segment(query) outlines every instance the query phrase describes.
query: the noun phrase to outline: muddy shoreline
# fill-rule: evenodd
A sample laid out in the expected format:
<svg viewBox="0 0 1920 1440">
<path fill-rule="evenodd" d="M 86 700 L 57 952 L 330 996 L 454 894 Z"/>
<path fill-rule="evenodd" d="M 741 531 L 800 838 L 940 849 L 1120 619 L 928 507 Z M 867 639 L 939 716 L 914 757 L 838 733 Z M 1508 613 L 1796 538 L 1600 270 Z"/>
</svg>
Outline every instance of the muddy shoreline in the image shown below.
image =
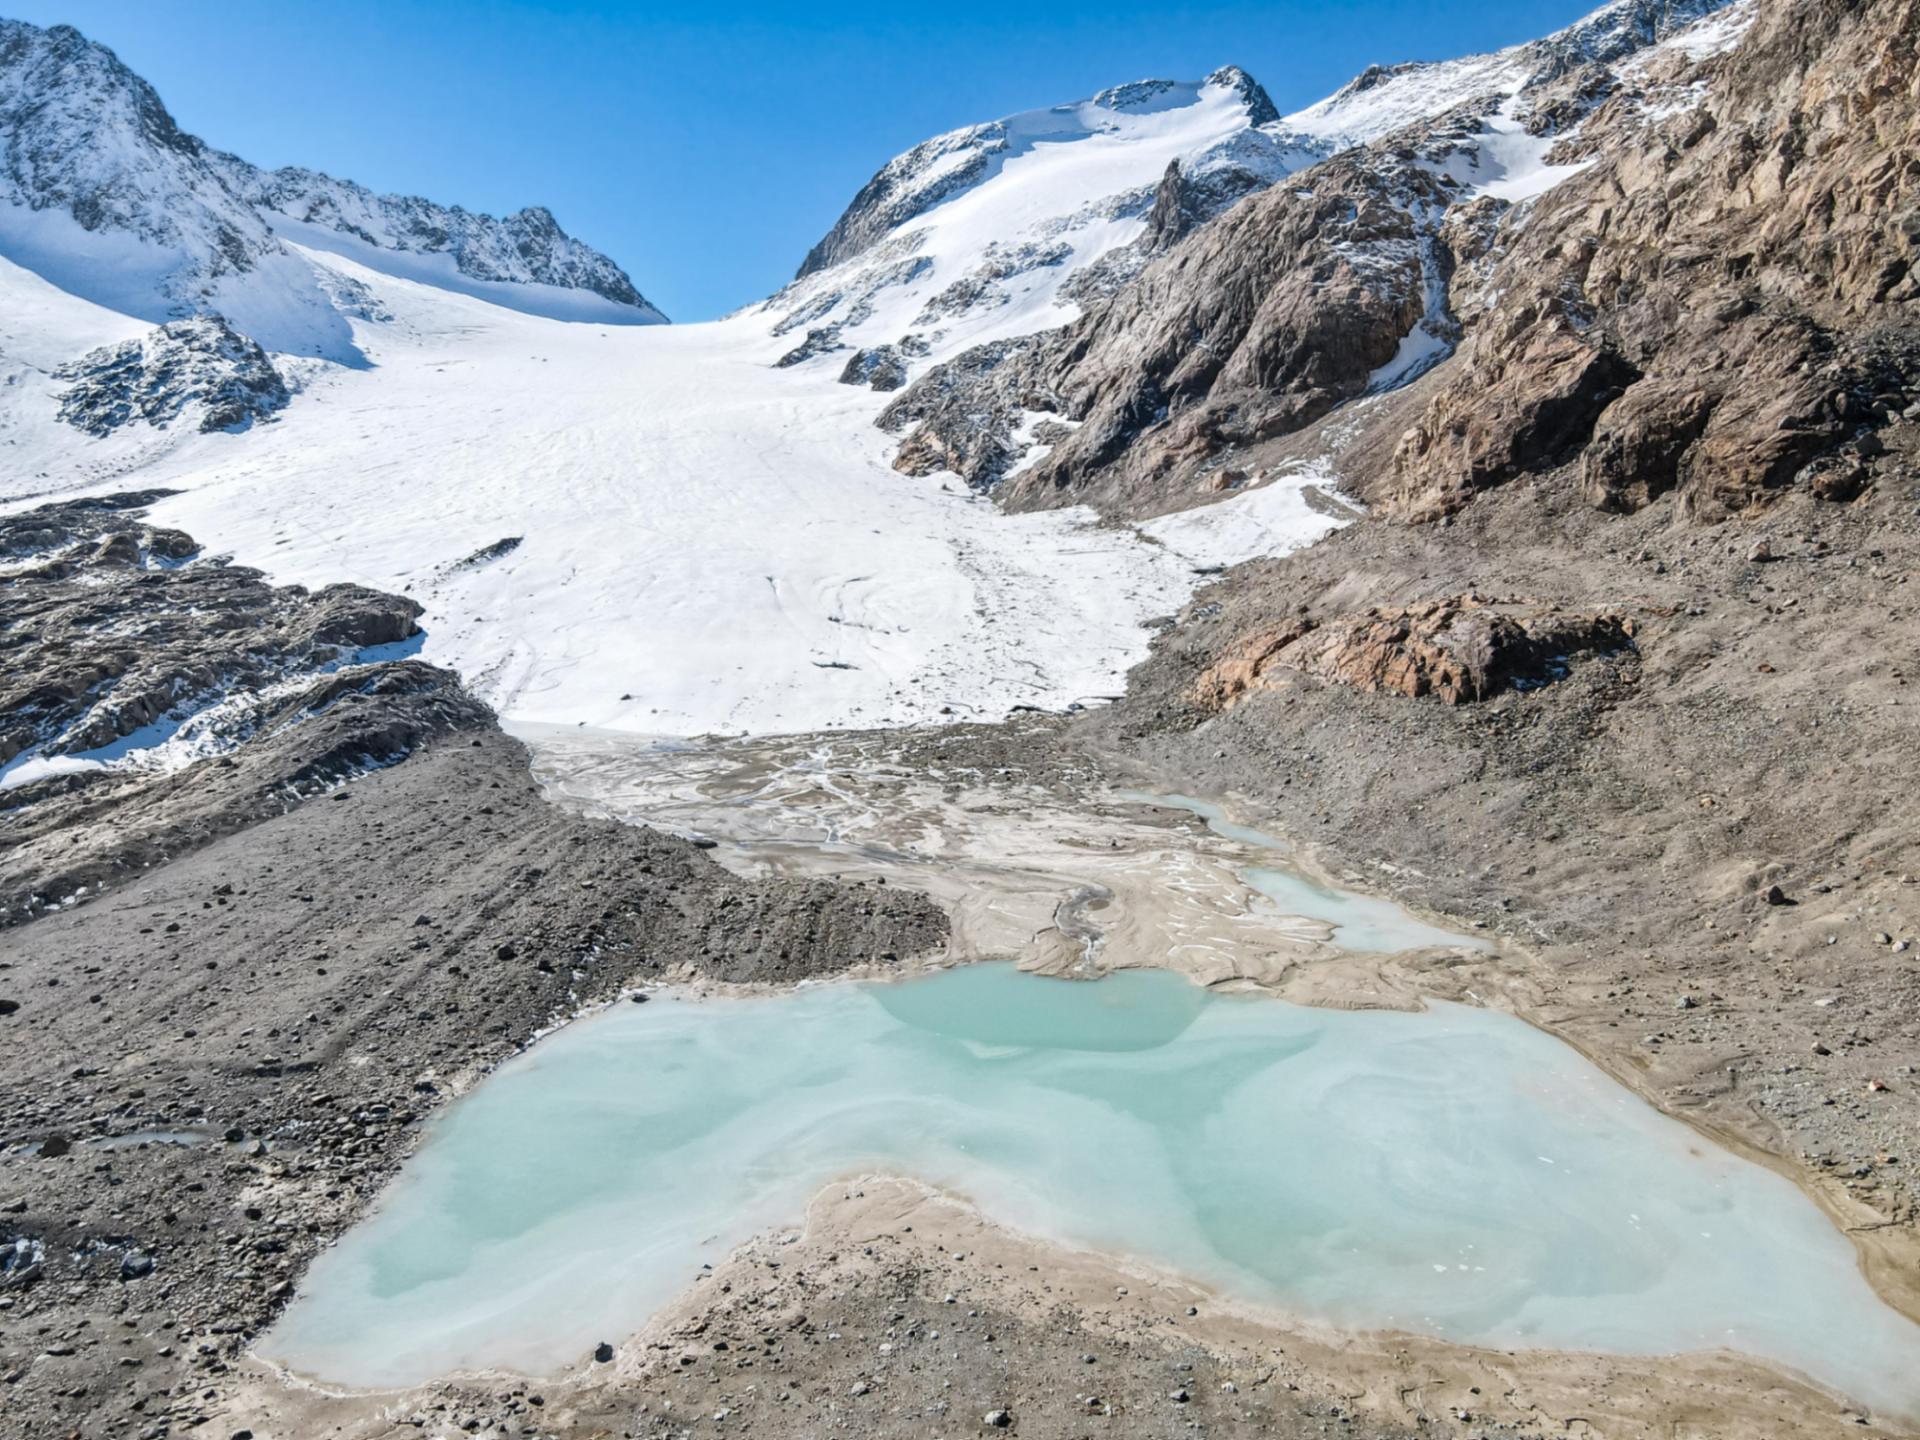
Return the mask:
<svg viewBox="0 0 1920 1440">
<path fill-rule="evenodd" d="M 859 1433 L 908 1433 L 891 1391 L 923 1393 L 930 1388 L 913 1370 L 934 1367 L 945 1391 L 968 1366 L 940 1367 L 940 1351 L 963 1337 L 1017 1350 L 1051 1330 L 1084 1346 L 1122 1347 L 1135 1370 L 1119 1372 L 1085 1352 L 1031 1374 L 1014 1369 L 981 1402 L 1010 1411 L 1018 1428 L 1049 1434 L 1061 1419 L 1121 1422 L 1119 1433 L 1160 1433 L 1199 1424 L 1233 1433 L 1306 1434 L 1314 1421 L 1357 1434 L 1555 1433 L 1581 1421 L 1597 1434 L 1665 1434 L 1676 1416 L 1712 1415 L 1714 1435 L 1861 1434 L 1861 1415 L 1819 1387 L 1727 1352 L 1658 1357 L 1460 1346 L 1402 1332 L 1346 1332 L 1223 1298 L 1178 1276 L 1131 1259 L 1041 1243 L 992 1223 L 963 1199 L 910 1179 L 885 1174 L 852 1176 L 823 1188 L 798 1226 L 744 1244 L 635 1335 L 620 1340 L 609 1363 L 582 1363 L 538 1380 L 485 1371 L 406 1390 L 356 1392 L 309 1383 L 252 1360 L 237 1390 L 235 1413 L 261 1432 L 383 1436 L 393 1417 L 477 1405 L 483 1396 L 540 1394 L 542 1419 L 561 1433 L 591 1433 L 623 1416 L 642 1423 L 632 1434 L 669 1434 L 688 1395 L 735 1383 L 714 1397 L 727 1412 L 679 1418 L 725 1419 L 752 1432 L 756 1423 L 856 1421 Z M 840 1394 L 761 1395 L 748 1376 L 726 1374 L 741 1334 L 801 1338 L 830 1350 L 860 1324 L 878 1326 L 834 1357 L 848 1384 Z M 845 1296 L 904 1285 L 920 1309 L 829 1320 Z M 958 1428 L 996 1428 L 956 1404 Z M 892 1360 L 910 1348 L 919 1352 L 919 1367 Z"/>
<path fill-rule="evenodd" d="M 937 912 L 913 894 L 815 882 L 744 883 L 682 840 L 567 816 L 538 796 L 519 744 L 491 728 L 443 742 L 61 912 L 0 933 L 0 983 L 20 1007 L 0 1020 L 21 1042 L 0 1046 L 0 1230 L 9 1260 L 0 1282 L 0 1372 L 7 1436 L 220 1433 L 235 1364 L 291 1293 L 309 1258 L 367 1209 L 417 1142 L 426 1117 L 551 1027 L 672 971 L 792 980 L 886 953 L 916 954 L 945 932 Z M 96 1147 L 92 1138 L 188 1127 L 208 1133 L 208 1144 Z"/>
<path fill-rule="evenodd" d="M 622 1414 L 626 1429 L 638 1423 L 634 1394 L 656 1394 L 661 1404 L 693 1385 L 685 1371 L 698 1371 L 708 1387 L 707 1351 L 689 1367 L 680 1363 L 686 1347 L 716 1324 L 712 1296 L 761 1293 L 770 1305 L 779 1285 L 768 1291 L 767 1251 L 778 1249 L 781 1284 L 814 1283 L 809 1312 L 846 1296 L 872 1298 L 859 1323 L 885 1328 L 885 1318 L 923 1304 L 935 1318 L 947 1309 L 927 1292 L 951 1293 L 964 1268 L 947 1258 L 958 1241 L 933 1239 L 965 1233 L 967 1253 L 997 1255 L 1004 1270 L 1021 1254 L 1019 1275 L 1044 1274 L 1052 1288 L 1033 1293 L 985 1287 L 979 1304 L 998 1334 L 1063 1334 L 1126 1341 L 1132 1378 L 1123 1384 L 1103 1375 L 1102 1407 L 1118 1404 L 1131 1421 L 1156 1411 L 1181 1429 L 1203 1410 L 1223 1409 L 1207 1423 L 1228 1433 L 1313 1433 L 1331 1417 L 1347 1431 L 1359 1422 L 1386 1427 L 1379 1434 L 1532 1432 L 1543 1414 L 1583 1414 L 1601 1434 L 1657 1433 L 1656 1418 L 1696 1412 L 1715 1416 L 1716 1434 L 1775 1434 L 1784 1421 L 1801 1433 L 1824 1433 L 1829 1426 L 1859 1433 L 1860 1416 L 1820 1389 L 1784 1378 L 1761 1364 L 1732 1357 L 1692 1356 L 1669 1360 L 1522 1352 L 1489 1352 L 1401 1335 L 1313 1335 L 1312 1328 L 1222 1302 L 1193 1290 L 1186 1301 L 1210 1319 L 1196 1326 L 1180 1306 L 1154 1318 L 1093 1303 L 1105 1289 L 1124 1284 L 1131 1294 L 1170 1293 L 1165 1277 L 1151 1277 L 1124 1261 L 1057 1250 L 996 1229 L 963 1204 L 903 1181 L 885 1179 L 867 1188 L 920 1218 L 881 1228 L 858 1205 L 823 1194 L 803 1238 L 786 1245 L 777 1236 L 755 1241 L 695 1286 L 677 1307 L 638 1337 L 609 1337 L 620 1357 L 611 1367 L 584 1363 L 578 1372 L 534 1382 L 518 1377 L 469 1377 L 398 1394 L 340 1395 L 309 1386 L 290 1386 L 245 1353 L 247 1339 L 284 1298 L 268 1287 L 255 1323 L 221 1330 L 237 1296 L 212 1276 L 199 1307 L 169 1298 L 166 1309 L 198 1311 L 186 1330 L 212 1340 L 212 1355 L 199 1354 L 195 1411 L 260 1435 L 309 1433 L 309 1426 L 349 1435 L 384 1436 L 416 1429 L 394 1417 L 433 1413 L 444 1395 L 458 1393 L 469 1417 L 488 1416 L 507 1434 L 506 1419 L 540 1412 L 534 1433 L 594 1433 Z M 1814 1196 L 1856 1242 L 1875 1287 L 1911 1315 L 1911 1295 L 1898 1287 L 1914 1270 L 1913 1234 L 1901 1228 L 1859 1232 L 1859 1212 L 1840 1191 L 1778 1152 L 1754 1146 L 1739 1130 L 1718 1130 L 1707 1115 L 1665 1104 L 1643 1069 L 1623 1060 L 1617 1048 L 1587 1046 L 1579 1026 L 1565 1027 L 1565 1012 L 1552 993 L 1551 973 L 1510 939 L 1487 953 L 1424 951 L 1392 957 L 1339 954 L 1320 937 L 1280 937 L 1275 943 L 1287 961 L 1267 977 L 1210 974 L 1204 966 L 1182 966 L 1196 983 L 1253 985 L 1297 1002 L 1405 1008 L 1427 995 L 1496 1005 L 1566 1040 L 1637 1093 L 1716 1140 L 1789 1175 Z M 633 983 L 682 985 L 726 992 L 784 988 L 792 978 L 733 979 L 724 971 L 658 955 L 651 970 L 635 973 L 628 964 L 554 994 L 562 1003 L 516 1039 L 498 1034 L 481 1049 L 494 1055 L 437 1077 L 433 1092 L 420 1094 L 405 1122 L 365 1146 L 367 1160 L 350 1197 L 337 1194 L 316 1208 L 314 1180 L 303 1173 L 307 1145 L 268 1140 L 264 1154 L 252 1154 L 253 1140 L 213 1147 L 230 1172 L 229 1202 L 281 1228 L 296 1214 L 306 1229 L 294 1254 L 303 1255 L 345 1229 L 378 1196 L 379 1188 L 416 1142 L 422 1120 L 437 1106 L 467 1090 L 495 1064 L 537 1036 L 621 998 Z M 996 826 L 1012 818 L 1031 825 L 1045 793 L 1057 804 L 1079 803 L 1091 788 L 1146 785 L 1166 788 L 1168 777 L 1134 766 L 1110 778 L 1064 738 L 1056 722 L 1028 721 L 1015 732 L 986 727 L 859 739 L 885 745 L 889 759 L 874 770 L 891 787 L 895 774 L 925 763 L 924 746 L 942 749 L 950 769 L 955 749 L 964 752 L 965 768 L 1004 772 L 1011 765 L 975 766 L 972 761 L 1020 757 L 1022 792 L 991 803 L 961 787 L 942 785 L 938 799 L 954 811 L 938 829 L 946 844 L 956 843 L 952 814 L 971 813 L 987 822 L 985 845 L 996 849 L 1004 836 Z M 134 1331 L 133 1347 L 28 1359 L 14 1388 L 58 1374 L 58 1362 L 90 1358 L 93 1363 L 64 1367 L 68 1380 L 98 1373 L 102 1363 L 137 1358 L 143 1367 L 181 1358 L 180 1325 L 164 1326 L 138 1307 L 139 1282 L 118 1281 L 103 1288 L 111 1298 L 84 1315 L 60 1305 L 51 1317 L 42 1305 L 22 1312 L 18 1302 L 3 1317 L 8 1340 L 27 1338 L 27 1321 L 36 1333 L 112 1335 L 109 1324 Z M 741 870 L 730 883 L 763 883 L 777 873 L 784 884 L 854 883 L 857 893 L 908 892 L 892 867 L 898 847 L 870 844 L 801 863 L 791 848 L 778 853 L 776 865 L 751 845 L 725 841 L 707 854 Z M 1199 822 L 1184 812 L 1129 803 L 1109 807 L 1138 826 L 1147 844 L 1157 832 L 1229 853 L 1233 842 L 1201 834 Z M 960 922 L 949 947 L 873 961 L 841 973 L 850 979 L 914 974 L 926 966 L 977 957 L 982 953 Z M 1043 1370 L 1030 1377 L 1009 1368 L 995 1392 L 1010 1397 L 994 1403 L 1026 1417 L 1020 1426 L 1029 1433 L 1057 1433 L 1039 1418 L 1048 1408 L 1033 1387 L 1055 1377 Z M 1106 965 L 1076 965 L 1085 955 L 1080 946 L 1049 943 L 1044 923 L 1029 932 L 1028 965 L 1057 974 L 1098 973 Z M 1221 1400 L 1274 1384 L 1270 1377 L 1257 1387 L 1243 1377 L 1268 1373 L 1283 1357 L 1289 1389 L 1282 1409 L 1243 1407 Z M 1185 1380 L 1162 1392 L 1140 1387 L 1162 1368 L 1183 1364 L 1220 1377 L 1215 1386 L 1235 1386 L 1197 1402 L 1198 1388 Z M 84 935 L 95 944 L 112 899 L 36 925 L 35 932 Z M 116 1157 L 117 1164 L 136 1172 L 146 1161 L 181 1178 L 205 1151 L 155 1148 Z M 441 788 L 433 769 L 480 758 L 452 747 L 389 773 Z M 945 1390 L 984 1385 L 983 1371 L 963 1354 L 945 1363 L 938 1385 Z M 1114 863 L 1088 833 L 1066 833 L 1057 851 L 1071 860 Z M 819 1390 L 807 1415 L 822 1424 L 845 1408 L 854 1386 L 871 1382 L 853 1378 L 842 1396 Z M 1312 847 L 1297 843 L 1289 859 L 1334 879 L 1339 873 L 1338 859 L 1314 865 Z M 1420 1376 L 1418 1402 L 1409 1404 L 1409 1390 L 1383 1388 L 1381 1375 Z M 486 758 L 489 767 L 521 765 L 517 745 L 505 741 Z M 752 1433 L 746 1407 L 730 1403 L 726 1429 Z M 800 1412 L 782 1409 L 760 1418 L 781 1434 Z M 817 1363 L 796 1369 L 802 1389 L 821 1385 Z M 536 796 L 532 803 L 552 813 L 556 824 L 593 823 L 568 819 L 563 809 Z M 667 1411 L 657 1413 L 661 1430 L 636 1429 L 631 1434 L 680 1433 Z M 1141 956 L 1102 951 L 1101 962 L 1140 963 Z M 1166 932 L 1146 927 L 1134 944 L 1159 943 Z M 218 847 L 181 865 L 220 864 Z M 304 1260 L 292 1259 L 276 1268 L 291 1283 Z M 411 809 L 420 798 L 401 785 L 393 799 Z M 1034 909 L 1044 922 L 1059 920 L 1057 902 Z M 881 856 L 865 871 L 850 862 L 855 855 Z M 1078 891 L 1055 876 L 1055 900 Z M 1 1174 L 10 1182 L 22 1159 L 9 1157 Z M 1185 1384 L 1189 1398 L 1176 1405 L 1165 1397 Z M 881 1233 L 888 1237 L 886 1251 L 868 1254 Z M 1248 808 L 1234 818 L 1254 822 L 1265 818 Z M 525 1397 L 544 1391 L 542 1406 L 531 1407 Z M 1074 1404 L 1064 1412 L 1076 1422 L 1086 1417 Z M 1216 855 L 1217 870 L 1232 871 L 1231 862 Z M 355 799 L 372 799 L 378 792 L 369 785 Z M 1488 1381 L 1498 1378 L 1502 1387 L 1494 1400 Z M 926 855 L 901 857 L 925 868 Z M 643 838 L 650 833 L 626 827 L 621 833 Z M 1072 1287 L 1054 1277 L 1079 1276 Z M 287 829 L 301 827 L 296 816 L 287 818 Z M 858 1238 L 859 1255 L 847 1253 Z"/>
</svg>

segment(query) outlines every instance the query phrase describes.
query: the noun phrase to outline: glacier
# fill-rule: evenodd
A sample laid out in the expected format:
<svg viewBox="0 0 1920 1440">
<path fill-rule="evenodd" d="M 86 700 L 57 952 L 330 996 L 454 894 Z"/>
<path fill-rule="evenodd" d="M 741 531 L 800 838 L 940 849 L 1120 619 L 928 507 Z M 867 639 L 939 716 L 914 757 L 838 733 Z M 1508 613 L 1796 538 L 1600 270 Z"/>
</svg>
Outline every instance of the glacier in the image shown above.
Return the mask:
<svg viewBox="0 0 1920 1440">
<path fill-rule="evenodd" d="M 1174 612 L 1210 568 L 1307 544 L 1342 522 L 1337 507 L 1309 503 L 1310 469 L 1141 530 L 1102 524 L 1087 510 L 1011 518 L 952 478 L 901 476 L 874 421 L 884 396 L 838 379 L 855 347 L 914 339 L 890 359 L 915 370 L 972 346 L 1065 324 L 1140 251 L 1154 190 L 1169 166 L 1228 197 L 1411 121 L 1469 104 L 1485 118 L 1481 183 L 1531 195 L 1571 167 L 1541 168 L 1543 145 L 1517 131 L 1505 102 L 1533 76 L 1591 58 L 1611 60 L 1655 39 L 1647 0 L 1619 0 L 1557 37 L 1486 57 L 1371 73 L 1320 105 L 1283 117 L 1252 79 L 1230 66 L 1197 83 L 1146 81 L 937 138 L 884 168 L 786 290 L 717 323 L 664 326 L 623 274 L 531 209 L 500 223 L 298 170 L 262 172 L 184 135 L 156 161 L 139 135 L 165 108 L 109 53 L 60 26 L 30 43 L 86 70 L 81 93 L 113 104 L 36 106 L 54 87 L 44 66 L 0 66 L 0 118 L 38 139 L 38 182 L 0 196 L 0 497 L 16 505 L 125 483 L 179 487 L 154 515 L 286 583 L 354 581 L 410 595 L 426 606 L 424 657 L 453 667 L 510 721 L 579 724 L 660 735 L 771 733 L 1001 717 L 1019 706 L 1056 710 L 1112 697 L 1147 650 L 1147 622 Z M 182 306 L 214 308 L 270 350 L 293 402 L 243 435 L 134 425 L 91 439 L 58 422 L 63 364 L 132 339 Z M 122 214 L 88 229 L 68 193 L 128 173 L 145 178 Z M 1679 20 L 1716 7 L 1689 0 Z"/>
</svg>

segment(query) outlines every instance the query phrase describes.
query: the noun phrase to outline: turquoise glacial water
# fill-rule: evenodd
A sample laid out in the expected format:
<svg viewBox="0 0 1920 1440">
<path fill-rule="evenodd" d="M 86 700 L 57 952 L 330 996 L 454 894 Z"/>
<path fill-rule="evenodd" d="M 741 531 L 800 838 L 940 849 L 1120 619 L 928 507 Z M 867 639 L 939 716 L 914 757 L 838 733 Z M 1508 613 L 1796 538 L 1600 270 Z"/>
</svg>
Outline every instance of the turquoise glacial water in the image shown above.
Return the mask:
<svg viewBox="0 0 1920 1440">
<path fill-rule="evenodd" d="M 1238 872 L 1244 883 L 1273 902 L 1282 913 L 1322 921 L 1331 927 L 1333 943 L 1346 950 L 1369 953 L 1389 953 L 1430 946 L 1490 950 L 1487 940 L 1429 924 L 1393 901 L 1327 886 L 1292 868 L 1248 867 Z M 1233 821 L 1223 807 L 1213 802 L 1177 793 L 1158 794 L 1145 791 L 1121 791 L 1121 799 L 1185 810 L 1204 820 L 1208 829 L 1228 840 L 1284 854 L 1292 848 L 1274 835 Z"/>
<path fill-rule="evenodd" d="M 1046 979 L 990 963 L 885 985 L 828 984 L 757 998 L 658 999 L 606 1012 L 547 1038 L 447 1110 L 373 1215 L 317 1261 L 262 1353 L 321 1380 L 374 1387 L 490 1365 L 541 1373 L 631 1332 L 742 1239 L 799 1220 L 810 1197 L 836 1177 L 883 1170 L 960 1191 L 1002 1223 L 1069 1244 L 1144 1258 L 1249 1301 L 1352 1328 L 1392 1327 L 1470 1342 L 1655 1354 L 1725 1346 L 1782 1362 L 1885 1410 L 1920 1409 L 1920 1328 L 1879 1302 L 1859 1274 L 1853 1249 L 1791 1182 L 1717 1148 L 1644 1104 L 1560 1042 L 1500 1013 L 1441 1003 L 1424 1014 L 1330 1011 L 1202 990 L 1167 972 L 1128 970 L 1091 983 Z"/>
</svg>

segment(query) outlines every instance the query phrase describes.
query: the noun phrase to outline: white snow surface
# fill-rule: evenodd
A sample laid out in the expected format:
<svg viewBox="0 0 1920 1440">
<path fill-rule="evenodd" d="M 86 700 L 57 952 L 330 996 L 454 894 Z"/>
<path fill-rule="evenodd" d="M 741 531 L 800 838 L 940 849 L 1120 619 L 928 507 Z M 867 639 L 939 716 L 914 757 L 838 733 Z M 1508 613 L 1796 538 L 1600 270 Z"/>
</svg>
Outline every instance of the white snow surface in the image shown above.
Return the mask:
<svg viewBox="0 0 1920 1440">
<path fill-rule="evenodd" d="M 1562 136 L 1529 134 L 1518 115 L 1519 99 L 1510 95 L 1482 124 L 1478 134 L 1454 147 L 1437 168 L 1465 187 L 1467 199 L 1484 195 L 1516 203 L 1536 197 L 1587 168 L 1591 160 L 1567 164 L 1549 164 L 1546 157 Z"/>
<path fill-rule="evenodd" d="M 899 475 L 884 460 L 889 440 L 870 423 L 883 396 L 768 365 L 783 344 L 747 319 L 671 328 L 562 323 L 309 252 L 366 291 L 389 320 L 352 322 L 366 369 L 310 363 L 304 391 L 280 418 L 243 434 L 177 435 L 157 455 L 59 428 L 45 402 L 0 405 L 43 473 L 0 473 L 7 496 L 146 486 L 181 487 L 153 516 L 283 581 L 317 586 L 349 580 L 411 595 L 426 605 L 424 659 L 453 666 L 510 721 L 577 723 L 657 734 L 764 733 L 1000 716 L 1019 703 L 1053 708 L 1120 693 L 1124 671 L 1146 654 L 1145 619 L 1177 608 L 1195 581 L 1189 556 L 1075 512 L 1011 517 L 957 485 Z M 42 348 L 70 355 L 127 322 L 63 296 L 69 340 Z M 0 267 L 0 315 L 43 281 Z M 462 561 L 509 536 L 522 542 L 496 560 Z"/>
<path fill-rule="evenodd" d="M 1758 0 L 1736 0 L 1732 4 L 1665 39 L 1642 54 L 1644 61 L 1650 61 L 1664 54 L 1678 52 L 1690 61 L 1699 62 L 1728 52 L 1742 40 L 1758 16 Z"/>
<path fill-rule="evenodd" d="M 1618 68 L 1618 74 L 1629 86 L 1646 86 L 1657 73 L 1679 60 L 1694 65 L 1731 51 L 1745 36 L 1758 16 L 1758 0 L 1735 0 L 1731 4 L 1627 58 Z M 1676 110 L 1703 97 L 1704 87 L 1698 84 L 1682 88 L 1677 95 L 1661 95 L 1658 108 Z"/>
<path fill-rule="evenodd" d="M 1292 130 L 1338 148 L 1367 144 L 1421 120 L 1430 119 L 1471 98 L 1487 94 L 1510 95 L 1516 93 L 1534 73 L 1520 46 L 1508 50 L 1431 64 L 1414 63 L 1377 68 L 1320 102 L 1285 117 L 1283 123 Z"/>
<path fill-rule="evenodd" d="M 1311 486 L 1337 497 L 1336 479 L 1323 462 L 1293 469 L 1220 502 L 1156 518 L 1140 525 L 1141 532 L 1196 566 L 1229 567 L 1258 557 L 1284 555 L 1325 536 L 1348 522 L 1309 504 L 1306 491 Z"/>
</svg>

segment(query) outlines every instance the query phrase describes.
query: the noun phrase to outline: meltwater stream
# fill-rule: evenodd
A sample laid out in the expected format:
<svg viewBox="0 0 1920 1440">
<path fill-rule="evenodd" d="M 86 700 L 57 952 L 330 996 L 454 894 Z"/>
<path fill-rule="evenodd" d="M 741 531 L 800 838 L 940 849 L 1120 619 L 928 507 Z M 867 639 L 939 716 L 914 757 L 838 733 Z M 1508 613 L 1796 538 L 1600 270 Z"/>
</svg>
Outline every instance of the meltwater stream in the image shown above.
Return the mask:
<svg viewBox="0 0 1920 1440">
<path fill-rule="evenodd" d="M 1424 1013 L 1306 1009 L 1261 996 L 1218 994 L 1159 970 L 1064 982 L 989 963 L 887 984 L 830 983 L 760 998 L 672 998 L 605 1012 L 546 1039 L 448 1110 L 371 1218 L 319 1259 L 262 1352 L 302 1373 L 357 1386 L 417 1382 L 457 1369 L 493 1366 L 542 1372 L 635 1329 L 741 1240 L 800 1218 L 810 1197 L 835 1178 L 877 1171 L 907 1174 L 967 1195 L 991 1217 L 1032 1234 L 1175 1268 L 1230 1295 L 1350 1328 L 1397 1328 L 1471 1343 L 1661 1353 L 1727 1347 L 1785 1363 L 1885 1411 L 1920 1410 L 1920 1328 L 1882 1304 L 1862 1279 L 1851 1246 L 1788 1180 L 1721 1150 L 1644 1104 L 1560 1042 L 1502 1014 L 1443 1003 Z"/>
</svg>

